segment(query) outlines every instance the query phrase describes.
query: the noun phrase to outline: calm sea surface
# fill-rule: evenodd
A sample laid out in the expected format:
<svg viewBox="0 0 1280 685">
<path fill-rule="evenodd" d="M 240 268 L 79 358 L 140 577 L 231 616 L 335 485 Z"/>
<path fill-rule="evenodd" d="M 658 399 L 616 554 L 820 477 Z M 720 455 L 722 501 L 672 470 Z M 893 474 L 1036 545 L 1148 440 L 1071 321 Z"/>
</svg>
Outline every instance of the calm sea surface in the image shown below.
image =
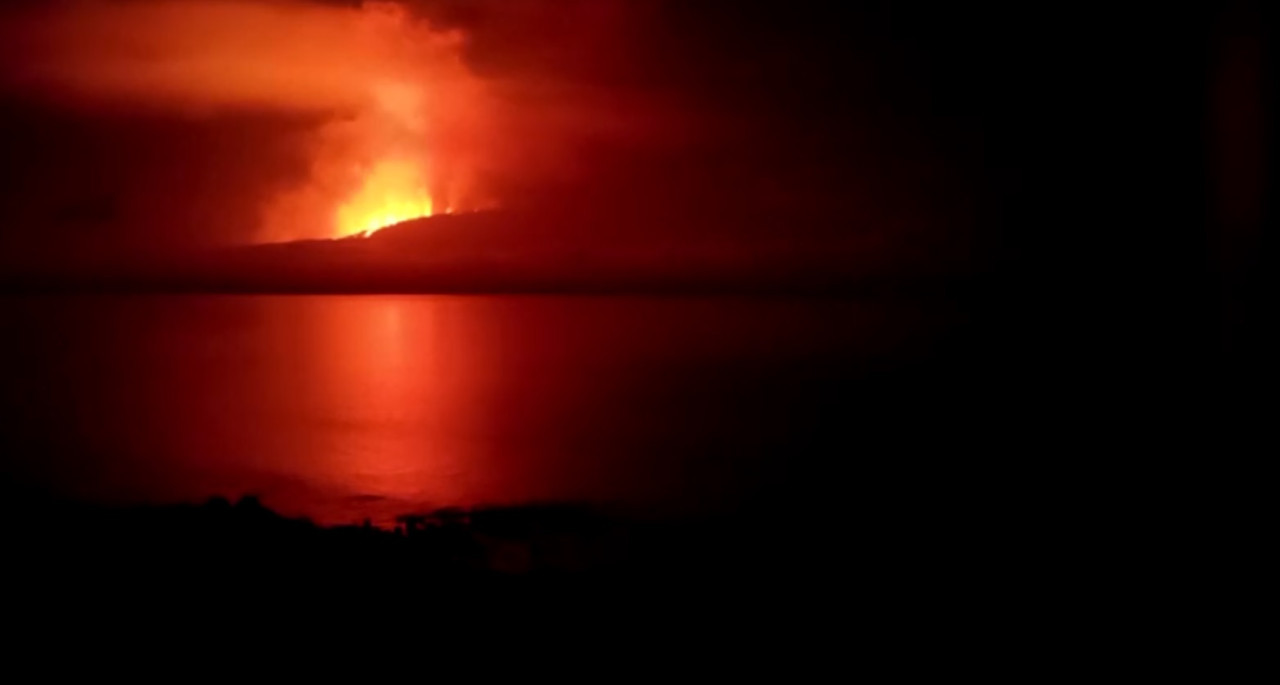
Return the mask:
<svg viewBox="0 0 1280 685">
<path fill-rule="evenodd" d="M 857 413 L 844 413 L 839 399 L 867 373 L 901 355 L 934 326 L 935 318 L 921 307 L 900 302 L 578 297 L 406 296 L 52 296 L 0 298 L 3 325 L 0 439 L 5 476 L 70 497 L 114 503 L 189 501 L 255 492 L 271 508 L 328 522 L 387 520 L 398 513 L 438 506 L 576 499 L 657 512 L 726 505 L 748 492 L 766 493 L 788 445 L 817 430 L 858 429 Z"/>
</svg>

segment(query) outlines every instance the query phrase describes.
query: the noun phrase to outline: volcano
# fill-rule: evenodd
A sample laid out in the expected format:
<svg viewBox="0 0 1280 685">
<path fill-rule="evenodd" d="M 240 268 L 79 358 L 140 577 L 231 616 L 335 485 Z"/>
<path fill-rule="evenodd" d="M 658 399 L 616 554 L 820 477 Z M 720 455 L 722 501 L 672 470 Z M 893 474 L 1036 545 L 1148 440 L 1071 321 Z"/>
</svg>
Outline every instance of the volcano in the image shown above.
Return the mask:
<svg viewBox="0 0 1280 685">
<path fill-rule="evenodd" d="M 890 284 L 896 287 L 956 277 L 965 261 L 962 243 L 948 244 L 933 233 L 928 242 L 915 239 L 909 230 L 851 230 L 847 221 L 794 214 L 621 213 L 611 216 L 572 210 L 498 211 L 440 215 L 405 221 L 365 235 L 180 252 L 108 251 L 71 258 L 55 258 L 11 263 L 1 270 L 4 284 L 10 288 L 282 293 L 459 292 L 697 293 L 702 292 L 828 292 Z"/>
</svg>

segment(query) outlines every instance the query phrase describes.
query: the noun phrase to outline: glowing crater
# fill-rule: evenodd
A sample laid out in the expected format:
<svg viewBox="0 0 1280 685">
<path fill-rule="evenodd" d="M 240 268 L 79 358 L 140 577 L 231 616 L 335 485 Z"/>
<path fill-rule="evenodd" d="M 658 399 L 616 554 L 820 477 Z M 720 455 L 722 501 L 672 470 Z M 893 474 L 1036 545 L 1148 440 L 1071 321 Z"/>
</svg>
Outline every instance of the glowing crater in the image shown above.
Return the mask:
<svg viewBox="0 0 1280 685">
<path fill-rule="evenodd" d="M 368 173 L 358 191 L 339 207 L 336 213 L 334 238 L 344 238 L 356 236 L 368 237 L 382 228 L 413 219 L 432 216 L 438 212 L 429 190 L 426 175 L 422 165 L 405 159 L 379 161 Z M 440 208 L 440 212 L 447 213 L 448 208 Z"/>
</svg>

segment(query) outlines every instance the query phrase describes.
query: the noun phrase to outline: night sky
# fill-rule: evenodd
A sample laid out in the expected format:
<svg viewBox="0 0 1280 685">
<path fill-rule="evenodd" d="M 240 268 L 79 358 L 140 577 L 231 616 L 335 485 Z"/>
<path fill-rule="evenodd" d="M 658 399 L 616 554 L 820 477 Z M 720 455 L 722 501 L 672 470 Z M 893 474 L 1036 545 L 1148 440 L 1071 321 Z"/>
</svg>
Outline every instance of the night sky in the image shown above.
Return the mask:
<svg viewBox="0 0 1280 685">
<path fill-rule="evenodd" d="M 1256 0 L 1159 4 L 835 0 L 25 0 L 0 7 L 0 360 L 10 365 L 0 402 L 12 425 L 0 436 L 6 478 L 127 496 L 127 483 L 166 485 L 164 468 L 195 493 L 222 491 L 204 468 L 231 465 L 226 493 L 320 473 L 344 502 L 382 502 L 384 515 L 416 496 L 406 474 L 449 486 L 451 458 L 499 484 L 491 492 L 562 482 L 589 485 L 592 469 L 657 497 L 742 506 L 741 538 L 696 526 L 639 554 L 664 549 L 675 577 L 700 551 L 739 608 L 777 621 L 746 599 L 772 587 L 790 606 L 834 606 L 796 593 L 829 575 L 842 596 L 875 598 L 898 620 L 940 630 L 993 617 L 1043 643 L 1025 620 L 1047 598 L 1088 614 L 1086 634 L 1145 592 L 1158 619 L 1183 611 L 1191 558 L 1218 565 L 1221 540 L 1244 528 L 1214 501 L 1216 465 L 1256 452 L 1253 425 L 1263 426 L 1262 229 L 1271 223 L 1273 10 Z M 76 507 L 48 520 L 12 496 L 8 530 L 30 535 L 46 561 L 44 542 L 102 539 L 66 568 L 92 576 L 120 542 Z M 206 564 L 219 527 L 186 539 L 190 520 L 283 527 L 254 496 L 185 513 L 135 549 L 165 555 L 182 538 Z M 357 581 L 338 573 L 361 554 L 319 554 L 315 564 L 364 594 L 423 582 Z M 254 548 L 288 562 L 292 550 L 256 536 L 225 568 L 265 569 Z M 1121 563 L 1171 541 L 1158 566 Z M 973 606 L 956 613 L 930 593 L 954 594 Z M 626 452 L 639 456 L 634 473 L 609 460 Z M 991 613 L 1003 592 L 1014 614 Z M 1214 538 L 1207 554 L 1186 542 Z"/>
<path fill-rule="evenodd" d="M 1177 260 L 1204 241 L 1210 191 L 1207 158 L 1211 90 L 1227 13 L 1209 5 L 1145 14 L 1079 4 L 1060 10 L 1018 8 L 1015 4 L 887 2 L 829 3 L 500 0 L 422 0 L 411 4 L 412 17 L 463 37 L 459 54 L 464 72 L 503 89 L 496 105 L 458 111 L 479 184 L 491 204 L 599 207 L 603 212 L 772 211 L 800 216 L 790 230 L 819 242 L 846 231 L 910 232 L 914 240 L 961 234 L 983 258 L 1095 259 L 1100 252 L 1147 250 L 1154 239 Z M 318 130 L 351 113 L 322 97 L 277 103 L 252 98 L 167 95 L 142 78 L 136 88 L 80 92 L 35 67 L 65 58 L 70 70 L 110 60 L 111 41 L 77 36 L 44 44 L 31 36 L 30 4 L 18 4 L 2 15 L 6 42 L 1 90 L 0 241 L 7 251 L 252 242 L 261 239 L 265 207 L 306 180 Z M 286 9 L 267 30 L 309 26 L 311 10 L 358 12 L 353 3 L 273 3 Z M 49 3 L 34 25 L 55 27 L 80 10 Z M 1147 225 L 1173 219 L 1178 226 L 1157 231 L 1136 225 Z M 235 67 L 250 72 L 262 65 L 249 58 Z"/>
</svg>

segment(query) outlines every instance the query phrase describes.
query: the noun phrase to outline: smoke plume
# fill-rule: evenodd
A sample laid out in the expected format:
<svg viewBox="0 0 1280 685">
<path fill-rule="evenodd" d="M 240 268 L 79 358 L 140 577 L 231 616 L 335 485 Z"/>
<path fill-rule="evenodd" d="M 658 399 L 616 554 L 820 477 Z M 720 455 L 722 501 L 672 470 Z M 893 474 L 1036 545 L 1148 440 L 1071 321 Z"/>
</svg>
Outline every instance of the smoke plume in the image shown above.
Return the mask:
<svg viewBox="0 0 1280 685">
<path fill-rule="evenodd" d="M 576 64 L 601 64 L 622 43 L 616 38 L 628 22 L 617 1 L 550 4 L 541 0 L 477 3 L 448 2 L 332 4 L 311 0 L 79 0 L 39 4 L 0 14 L 0 86 L 8 92 L 69 108 L 158 113 L 166 116 L 215 117 L 229 113 L 289 117 L 308 122 L 302 153 L 305 168 L 261 200 L 258 241 L 342 236 L 402 215 L 490 208 L 514 190 L 574 174 L 574 147 L 600 138 L 643 139 L 650 114 L 645 104 L 608 97 L 557 80 L 552 71 Z M 548 58 L 547 45 L 559 49 Z"/>
</svg>

